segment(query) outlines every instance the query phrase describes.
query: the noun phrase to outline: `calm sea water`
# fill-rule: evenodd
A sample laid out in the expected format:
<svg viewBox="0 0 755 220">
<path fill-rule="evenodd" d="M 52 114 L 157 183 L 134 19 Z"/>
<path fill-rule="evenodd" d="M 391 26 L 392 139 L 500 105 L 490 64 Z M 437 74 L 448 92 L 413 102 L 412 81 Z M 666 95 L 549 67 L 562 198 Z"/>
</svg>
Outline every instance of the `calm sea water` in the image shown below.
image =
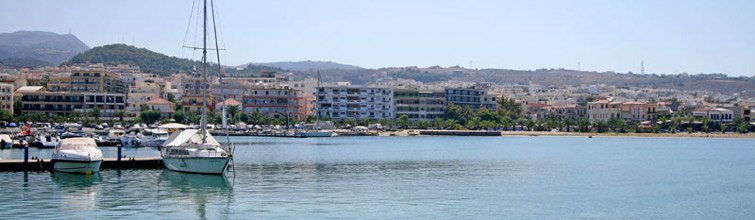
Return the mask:
<svg viewBox="0 0 755 220">
<path fill-rule="evenodd" d="M 649 219 L 751 219 L 755 214 L 755 142 L 751 139 L 655 138 L 519 137 L 349 137 L 296 139 L 253 137 L 230 137 L 237 146 L 235 159 L 236 171 L 223 176 L 182 174 L 164 170 L 105 170 L 90 176 L 47 172 L 0 172 L 0 218 L 87 219 L 111 217 L 189 219 L 205 218 L 260 219 Z M 126 156 L 160 156 L 154 148 L 124 149 Z M 22 149 L 0 150 L 0 159 L 23 158 Z M 51 151 L 32 149 L 31 155 L 49 159 Z M 115 157 L 117 148 L 103 148 L 106 157 Z"/>
</svg>

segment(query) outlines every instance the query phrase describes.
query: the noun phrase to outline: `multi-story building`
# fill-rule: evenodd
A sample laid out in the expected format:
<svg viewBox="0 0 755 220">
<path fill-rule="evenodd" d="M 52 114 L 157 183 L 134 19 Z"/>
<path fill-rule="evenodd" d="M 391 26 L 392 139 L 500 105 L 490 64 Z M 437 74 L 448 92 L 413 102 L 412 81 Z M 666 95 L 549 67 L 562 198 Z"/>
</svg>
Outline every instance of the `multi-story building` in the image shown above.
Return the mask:
<svg viewBox="0 0 755 220">
<path fill-rule="evenodd" d="M 453 103 L 458 106 L 464 108 L 468 106 L 473 110 L 478 110 L 482 107 L 492 110 L 496 109 L 497 105 L 497 97 L 493 95 L 489 95 L 486 91 L 479 88 L 473 87 L 466 88 L 446 88 L 445 91 L 446 103 Z"/>
<path fill-rule="evenodd" d="M 394 90 L 394 95 L 395 117 L 397 118 L 403 115 L 407 115 L 410 120 L 432 120 L 436 118 L 442 118 L 445 112 L 446 106 L 446 102 L 445 91 L 441 89 L 422 89 L 398 88 Z"/>
<path fill-rule="evenodd" d="M 125 94 L 127 90 L 126 84 L 121 80 L 120 80 L 118 75 L 113 73 L 107 72 L 100 70 L 77 70 L 70 73 L 63 73 L 52 76 L 49 79 L 46 86 L 47 90 L 51 92 L 78 92 L 101 93 L 116 93 Z"/>
<path fill-rule="evenodd" d="M 322 117 L 326 116 L 338 121 L 349 118 L 357 120 L 362 118 L 379 119 L 394 119 L 394 107 L 393 96 L 393 87 L 375 86 L 329 85 L 318 88 L 316 94 L 316 105 L 318 116 Z"/>
<path fill-rule="evenodd" d="M 713 121 L 723 123 L 728 123 L 733 121 L 734 115 L 733 111 L 728 109 L 722 108 L 700 108 L 692 110 L 692 115 L 697 118 L 707 118 Z"/>
<path fill-rule="evenodd" d="M 292 119 L 302 120 L 306 118 L 305 110 L 306 106 L 300 90 L 292 89 L 284 87 L 276 88 L 271 88 L 250 88 L 241 101 L 244 111 L 249 113 L 258 112 L 268 117 L 275 118 L 285 117 L 287 116 Z"/>
<path fill-rule="evenodd" d="M 587 117 L 587 110 L 584 106 L 580 106 L 576 104 L 570 104 L 568 105 L 562 105 L 552 106 L 550 110 L 550 114 L 555 115 L 559 119 L 563 120 L 564 119 L 570 119 L 576 121 L 583 119 Z"/>
<path fill-rule="evenodd" d="M 43 113 L 49 117 L 61 116 L 66 117 L 71 116 L 71 113 L 75 111 L 81 116 L 85 116 L 94 109 L 99 109 L 101 114 L 99 119 L 107 120 L 113 118 L 114 112 L 125 110 L 126 101 L 125 94 L 115 93 L 99 93 L 77 92 L 48 92 L 43 88 L 36 91 L 28 92 L 24 92 L 21 99 L 22 111 L 23 114 Z"/>
<path fill-rule="evenodd" d="M 628 122 L 640 122 L 654 120 L 657 118 L 657 114 L 658 104 L 648 104 L 643 102 L 631 101 L 617 101 L 611 102 L 607 100 L 599 100 L 601 101 L 589 102 L 587 105 L 588 117 L 591 122 L 598 121 L 606 121 L 614 118 L 618 118 Z"/>
<path fill-rule="evenodd" d="M 612 118 L 616 118 L 620 117 L 620 108 L 614 104 L 607 100 L 598 100 L 600 101 L 590 102 L 587 105 L 588 118 L 591 122 L 598 121 L 607 121 Z"/>
<path fill-rule="evenodd" d="M 14 85 L 12 84 L 4 83 L 0 83 L 0 110 L 2 110 L 8 112 L 12 114 L 13 113 L 14 89 Z"/>
<path fill-rule="evenodd" d="M 128 93 L 128 105 L 127 110 L 132 113 L 138 113 L 140 110 L 140 106 L 150 101 L 154 98 L 162 98 L 163 96 L 164 86 L 162 86 L 150 78 L 145 80 L 139 80 L 135 82 L 135 85 L 129 86 Z"/>
</svg>

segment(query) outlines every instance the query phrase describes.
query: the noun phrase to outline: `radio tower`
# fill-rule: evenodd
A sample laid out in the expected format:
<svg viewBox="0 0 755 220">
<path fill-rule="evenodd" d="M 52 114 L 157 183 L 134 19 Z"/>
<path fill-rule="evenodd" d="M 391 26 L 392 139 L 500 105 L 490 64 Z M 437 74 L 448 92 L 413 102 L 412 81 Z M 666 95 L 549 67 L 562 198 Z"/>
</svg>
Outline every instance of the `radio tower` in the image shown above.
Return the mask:
<svg viewBox="0 0 755 220">
<path fill-rule="evenodd" d="M 645 74 L 644 65 L 644 60 L 641 60 L 641 74 Z"/>
</svg>

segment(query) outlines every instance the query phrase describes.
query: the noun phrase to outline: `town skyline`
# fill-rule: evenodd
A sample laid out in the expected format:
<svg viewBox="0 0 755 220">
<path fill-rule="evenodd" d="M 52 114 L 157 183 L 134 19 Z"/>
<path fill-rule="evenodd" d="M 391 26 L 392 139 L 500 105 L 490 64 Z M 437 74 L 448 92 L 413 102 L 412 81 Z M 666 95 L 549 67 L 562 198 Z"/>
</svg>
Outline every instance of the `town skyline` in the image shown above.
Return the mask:
<svg viewBox="0 0 755 220">
<path fill-rule="evenodd" d="M 755 32 L 750 12 L 755 4 L 746 1 L 717 3 L 700 1 L 688 2 L 652 2 L 610 3 L 582 1 L 564 3 L 546 1 L 531 3 L 493 2 L 479 1 L 465 4 L 449 2 L 432 3 L 424 2 L 399 3 L 297 2 L 219 2 L 221 43 L 227 50 L 221 56 L 223 64 L 233 66 L 251 62 L 314 60 L 331 61 L 370 68 L 410 66 L 454 66 L 527 70 L 543 68 L 560 68 L 590 71 L 640 72 L 642 62 L 646 73 L 668 74 L 687 73 L 722 73 L 732 76 L 753 76 L 755 65 L 748 61 L 755 54 L 755 44 L 747 38 Z M 152 3 L 156 7 L 145 7 L 144 2 L 127 3 L 119 2 L 77 4 L 39 1 L 6 2 L 1 17 L 14 22 L 0 28 L 0 32 L 13 32 L 19 30 L 42 30 L 65 34 L 70 31 L 92 47 L 115 43 L 131 44 L 176 57 L 191 58 L 191 52 L 181 48 L 185 37 L 191 3 L 175 1 Z M 136 17 L 128 15 L 135 11 L 145 12 Z M 91 11 L 96 13 L 70 13 Z"/>
</svg>

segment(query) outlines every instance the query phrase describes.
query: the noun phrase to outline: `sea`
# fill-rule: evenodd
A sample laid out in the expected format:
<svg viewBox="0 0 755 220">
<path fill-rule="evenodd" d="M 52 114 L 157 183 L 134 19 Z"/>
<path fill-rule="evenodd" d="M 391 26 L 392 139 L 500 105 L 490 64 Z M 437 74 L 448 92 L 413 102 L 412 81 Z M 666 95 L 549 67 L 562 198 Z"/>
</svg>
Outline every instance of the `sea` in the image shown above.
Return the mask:
<svg viewBox="0 0 755 220">
<path fill-rule="evenodd" d="M 236 147 L 232 169 L 222 176 L 187 174 L 160 169 L 109 169 L 90 175 L 49 172 L 0 172 L 0 219 L 102 219 L 113 218 L 142 219 L 752 219 L 755 214 L 755 139 L 697 138 L 583 137 L 470 137 L 436 136 L 370 137 L 294 138 L 259 137 L 216 137 L 220 142 L 232 142 Z M 127 157 L 160 156 L 156 148 L 123 148 Z M 23 159 L 23 149 L 0 149 L 0 159 Z M 32 148 L 31 157 L 50 158 L 53 150 Z M 105 157 L 116 157 L 117 147 L 102 147 Z"/>
</svg>

